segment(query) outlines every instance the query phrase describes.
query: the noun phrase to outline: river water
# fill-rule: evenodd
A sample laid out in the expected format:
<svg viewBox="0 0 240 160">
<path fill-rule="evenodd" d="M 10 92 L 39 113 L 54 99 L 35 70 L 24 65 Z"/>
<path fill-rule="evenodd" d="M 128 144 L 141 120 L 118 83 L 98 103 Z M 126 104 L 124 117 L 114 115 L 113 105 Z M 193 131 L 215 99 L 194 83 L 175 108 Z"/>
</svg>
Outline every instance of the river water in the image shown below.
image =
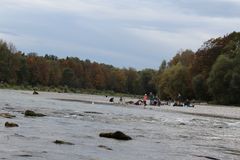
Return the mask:
<svg viewBox="0 0 240 160">
<path fill-rule="evenodd" d="M 0 113 L 9 113 L 17 116 L 12 119 L 0 118 L 0 159 L 13 160 L 23 160 L 27 159 L 36 160 L 82 160 L 183 160 L 202 160 L 206 159 L 225 160 L 240 160 L 240 121 L 232 119 L 205 117 L 174 112 L 165 112 L 160 109 L 145 109 L 141 106 L 134 107 L 130 106 L 129 107 L 99 104 L 90 104 L 78 102 L 57 100 L 55 95 L 59 98 L 72 97 L 76 98 L 79 95 L 67 94 L 45 93 L 38 95 L 32 95 L 31 92 L 24 91 L 4 90 L 0 90 Z M 134 138 L 129 141 L 122 141 L 98 137 L 100 132 L 113 132 L 118 130 L 119 130 Z M 48 115 L 45 117 L 29 118 L 24 116 L 23 113 L 27 108 Z M 74 143 L 74 145 L 58 145 L 52 142 L 56 140 L 62 140 Z M 17 123 L 20 127 L 10 128 L 4 127 L 5 121 Z M 96 96 L 95 99 L 102 97 Z"/>
</svg>

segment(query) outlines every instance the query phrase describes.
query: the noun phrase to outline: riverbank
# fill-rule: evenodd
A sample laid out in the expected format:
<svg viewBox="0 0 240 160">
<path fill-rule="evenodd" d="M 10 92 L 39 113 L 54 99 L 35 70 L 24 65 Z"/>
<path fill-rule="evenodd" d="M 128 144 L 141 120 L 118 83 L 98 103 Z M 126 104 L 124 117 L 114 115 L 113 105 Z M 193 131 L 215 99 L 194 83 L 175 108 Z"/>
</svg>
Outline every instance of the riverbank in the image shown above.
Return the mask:
<svg viewBox="0 0 240 160">
<path fill-rule="evenodd" d="M 114 96 L 109 96 L 86 94 L 62 93 L 50 92 L 40 92 L 40 94 L 35 96 L 39 96 L 47 98 L 51 97 L 51 99 L 53 99 L 63 101 L 75 102 L 93 104 L 111 105 L 115 106 L 130 107 L 135 107 L 140 109 L 144 109 L 158 110 L 166 112 L 176 112 L 184 114 L 189 114 L 202 116 L 209 117 L 232 119 L 240 120 L 240 107 L 232 106 L 210 105 L 202 104 L 198 104 L 193 107 L 174 107 L 171 105 L 152 106 L 148 105 L 144 108 L 143 105 L 139 105 L 127 104 L 125 103 L 131 101 L 135 102 L 139 99 L 135 98 L 129 97 L 123 97 L 123 101 L 121 103 L 120 101 L 120 97 Z M 32 92 L 30 91 L 17 91 L 27 94 L 32 94 Z M 114 98 L 114 102 L 109 102 L 110 98 Z"/>
<path fill-rule="evenodd" d="M 60 93 L 69 93 L 80 94 L 97 95 L 102 95 L 107 96 L 105 95 L 119 96 L 117 97 L 123 96 L 127 97 L 138 98 L 142 96 L 140 95 L 135 95 L 123 93 L 118 93 L 113 91 L 107 90 L 86 89 L 69 88 L 68 86 L 56 86 L 58 87 L 52 86 L 45 86 L 37 85 L 39 86 L 23 85 L 12 85 L 5 83 L 0 83 L 0 89 L 14 90 L 25 91 L 31 91 L 35 90 L 41 92 L 48 92 L 53 93 L 51 92 Z"/>
</svg>

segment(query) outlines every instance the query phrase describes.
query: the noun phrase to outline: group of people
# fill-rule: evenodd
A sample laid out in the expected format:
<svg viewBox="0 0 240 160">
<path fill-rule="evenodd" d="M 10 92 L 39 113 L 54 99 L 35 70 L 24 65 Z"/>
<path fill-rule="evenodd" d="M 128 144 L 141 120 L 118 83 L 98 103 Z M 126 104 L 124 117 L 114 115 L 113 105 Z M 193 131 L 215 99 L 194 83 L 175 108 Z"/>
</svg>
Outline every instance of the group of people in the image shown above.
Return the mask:
<svg viewBox="0 0 240 160">
<path fill-rule="evenodd" d="M 151 93 L 153 92 L 150 92 L 149 95 L 145 94 L 144 93 L 143 99 L 140 99 L 135 102 L 133 101 L 129 101 L 125 103 L 128 104 L 142 105 L 146 106 L 147 104 L 156 106 L 160 106 L 161 104 L 161 103 L 160 99 L 156 96 Z M 148 103 L 147 101 L 149 100 L 150 102 Z"/>
<path fill-rule="evenodd" d="M 168 100 L 166 103 L 161 103 L 160 99 L 157 95 L 156 97 L 151 91 L 149 94 L 144 94 L 143 98 L 136 101 L 137 102 L 131 101 L 123 102 L 123 98 L 121 96 L 119 99 L 119 103 L 131 104 L 138 105 L 144 105 L 144 107 L 149 104 L 150 105 L 153 106 L 160 106 L 161 104 L 164 105 L 169 105 L 169 104 Z M 181 106 L 194 107 L 194 105 L 192 105 L 188 99 L 184 100 L 183 99 L 180 93 L 179 93 L 176 99 L 173 104 L 173 106 Z M 110 102 L 114 102 L 114 98 L 112 96 L 109 101 Z M 149 99 L 149 103 L 148 102 Z"/>
<path fill-rule="evenodd" d="M 147 103 L 148 98 L 150 101 L 150 103 L 148 104 L 156 106 L 160 106 L 161 104 L 160 98 L 156 96 L 154 94 L 153 95 L 151 91 L 149 94 L 149 98 L 148 96 L 146 93 L 143 98 L 144 106 L 148 105 L 147 104 Z"/>
<path fill-rule="evenodd" d="M 132 101 L 123 102 L 123 97 L 120 97 L 118 103 L 122 104 L 123 103 L 127 104 L 142 105 L 146 106 L 148 104 L 147 101 L 150 100 L 149 106 L 150 105 L 160 106 L 161 103 L 159 98 L 153 95 L 151 91 L 148 96 L 146 93 L 143 97 L 143 99 L 140 99 L 135 102 L 131 100 Z M 110 97 L 109 102 L 114 102 L 114 97 Z M 107 95 L 106 97 L 108 97 Z"/>
<path fill-rule="evenodd" d="M 159 98 L 155 96 L 150 92 L 150 93 L 149 95 L 145 94 L 144 93 L 143 99 L 140 99 L 135 102 L 133 101 L 129 101 L 125 103 L 127 104 L 142 105 L 146 106 L 148 104 L 147 101 L 150 100 L 150 101 L 149 105 L 160 106 L 161 102 Z"/>
<path fill-rule="evenodd" d="M 143 103 L 145 107 L 147 104 L 147 100 L 150 100 L 150 103 L 148 104 L 155 106 L 165 105 L 169 105 L 170 103 L 168 101 L 164 103 L 161 102 L 159 98 L 150 92 L 148 96 L 146 93 L 143 97 Z M 190 107 L 194 107 L 193 103 L 192 105 L 189 99 L 184 99 L 180 93 L 179 93 L 176 99 L 173 104 L 173 106 L 179 106 L 184 107 L 182 106 Z"/>
<path fill-rule="evenodd" d="M 178 93 L 177 99 L 174 103 L 173 106 L 177 106 L 182 107 L 186 106 L 187 107 L 194 107 L 193 103 L 192 105 L 189 99 L 185 99 L 180 95 L 182 94 Z"/>
</svg>

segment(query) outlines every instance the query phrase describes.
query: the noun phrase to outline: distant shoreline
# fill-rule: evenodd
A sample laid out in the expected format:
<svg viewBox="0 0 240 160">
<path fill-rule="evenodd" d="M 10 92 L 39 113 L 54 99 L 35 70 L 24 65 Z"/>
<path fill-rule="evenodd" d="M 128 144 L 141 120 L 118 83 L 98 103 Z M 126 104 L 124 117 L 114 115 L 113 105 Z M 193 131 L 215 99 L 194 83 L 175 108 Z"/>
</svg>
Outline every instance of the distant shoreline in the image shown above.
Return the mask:
<svg viewBox="0 0 240 160">
<path fill-rule="evenodd" d="M 148 109 L 152 109 L 152 110 L 156 109 L 156 111 L 160 111 L 176 113 L 180 113 L 190 115 L 194 115 L 203 117 L 207 117 L 220 118 L 234 120 L 240 120 L 240 107 L 232 106 L 231 107 L 227 106 L 222 106 L 213 105 L 215 106 L 207 105 L 196 105 L 194 108 L 190 107 L 176 107 L 164 105 L 158 106 L 152 106 L 148 105 L 144 108 Z M 91 104 L 110 105 L 114 106 L 131 107 L 139 108 L 143 108 L 143 105 L 126 104 L 115 102 L 102 101 L 94 100 L 73 99 L 61 98 L 62 99 L 57 98 L 53 98 L 56 100 L 73 102 L 77 102 Z M 137 99 L 132 99 L 133 101 Z"/>
<path fill-rule="evenodd" d="M 87 89 L 70 88 L 66 86 L 60 86 L 56 87 L 52 86 L 40 86 L 22 85 L 11 85 L 7 84 L 3 83 L 5 84 L 0 84 L 0 89 L 18 90 L 29 91 L 33 91 L 34 89 L 39 92 L 45 92 L 62 93 L 67 93 L 82 94 L 99 95 L 110 96 L 129 97 L 138 98 L 142 96 L 140 95 L 135 95 L 124 93 L 117 93 L 113 91 L 105 90 Z"/>
</svg>

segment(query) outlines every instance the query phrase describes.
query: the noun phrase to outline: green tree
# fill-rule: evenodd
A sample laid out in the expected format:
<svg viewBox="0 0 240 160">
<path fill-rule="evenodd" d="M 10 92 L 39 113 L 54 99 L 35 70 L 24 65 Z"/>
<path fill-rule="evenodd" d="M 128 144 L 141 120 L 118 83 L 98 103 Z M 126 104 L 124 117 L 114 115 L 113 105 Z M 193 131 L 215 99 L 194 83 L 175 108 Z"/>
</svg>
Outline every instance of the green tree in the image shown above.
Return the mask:
<svg viewBox="0 0 240 160">
<path fill-rule="evenodd" d="M 160 79 L 158 86 L 159 96 L 160 94 L 161 99 L 167 99 L 169 98 L 176 99 L 179 93 L 181 94 L 183 98 L 192 98 L 193 93 L 192 92 L 189 74 L 189 71 L 187 67 L 182 65 L 181 63 L 176 64 L 178 65 L 174 65 L 166 69 L 161 76 Z"/>
<path fill-rule="evenodd" d="M 167 68 L 167 64 L 166 60 L 163 60 L 159 68 L 158 74 L 159 72 L 160 74 L 164 72 L 163 71 Z"/>
<path fill-rule="evenodd" d="M 16 53 L 15 48 L 12 43 L 8 44 L 0 39 L 0 81 L 6 82 L 8 83 L 15 84 L 17 81 L 17 72 L 19 68 L 19 61 L 18 54 L 14 54 Z"/>
<path fill-rule="evenodd" d="M 228 82 L 231 82 L 232 77 L 233 61 L 224 55 L 221 55 L 217 60 L 213 66 L 208 79 L 207 84 L 208 82 L 209 91 L 213 97 L 213 98 L 217 103 L 224 104 L 229 104 L 231 100 L 230 99 L 231 92 L 229 92 L 230 83 Z"/>
<path fill-rule="evenodd" d="M 0 41 L 0 81 L 7 82 L 8 82 L 8 75 L 9 71 L 8 64 L 9 58 L 11 53 L 9 49 L 8 48 L 7 43 L 1 40 Z"/>
<path fill-rule="evenodd" d="M 207 84 L 203 76 L 204 75 L 198 74 L 200 75 L 195 76 L 192 81 L 192 86 L 195 97 L 198 100 L 208 100 L 209 98 Z"/>
</svg>

